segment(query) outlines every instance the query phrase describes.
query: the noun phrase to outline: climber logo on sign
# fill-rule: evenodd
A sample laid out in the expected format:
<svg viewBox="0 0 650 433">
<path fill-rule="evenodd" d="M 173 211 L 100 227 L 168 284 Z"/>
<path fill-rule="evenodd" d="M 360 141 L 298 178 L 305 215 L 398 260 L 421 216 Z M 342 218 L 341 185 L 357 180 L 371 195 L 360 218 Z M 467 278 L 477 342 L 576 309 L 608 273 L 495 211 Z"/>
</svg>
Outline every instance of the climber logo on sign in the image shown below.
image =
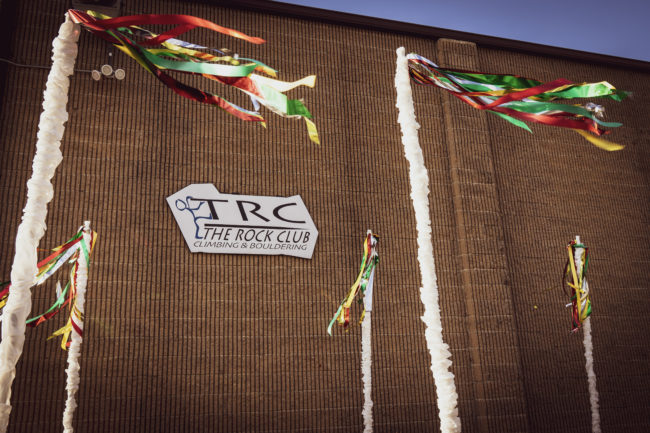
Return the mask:
<svg viewBox="0 0 650 433">
<path fill-rule="evenodd" d="M 191 252 L 238 254 L 288 255 L 304 258 L 311 258 L 318 234 L 317 230 L 300 196 L 282 197 L 248 196 L 233 194 L 222 194 L 211 184 L 192 184 L 168 197 L 167 201 Z"/>
</svg>

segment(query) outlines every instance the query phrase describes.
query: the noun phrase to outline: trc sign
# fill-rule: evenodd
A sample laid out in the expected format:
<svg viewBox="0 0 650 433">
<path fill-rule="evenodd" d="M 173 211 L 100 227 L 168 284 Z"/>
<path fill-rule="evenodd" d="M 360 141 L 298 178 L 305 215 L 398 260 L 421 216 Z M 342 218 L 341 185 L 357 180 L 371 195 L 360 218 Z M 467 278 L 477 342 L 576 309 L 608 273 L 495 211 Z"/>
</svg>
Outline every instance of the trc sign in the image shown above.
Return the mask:
<svg viewBox="0 0 650 433">
<path fill-rule="evenodd" d="M 242 254 L 285 255 L 311 259 L 314 249 L 318 232 L 300 196 L 282 197 L 249 196 L 233 194 L 222 194 L 211 184 L 192 184 L 168 197 L 167 201 L 191 252 Z"/>
</svg>

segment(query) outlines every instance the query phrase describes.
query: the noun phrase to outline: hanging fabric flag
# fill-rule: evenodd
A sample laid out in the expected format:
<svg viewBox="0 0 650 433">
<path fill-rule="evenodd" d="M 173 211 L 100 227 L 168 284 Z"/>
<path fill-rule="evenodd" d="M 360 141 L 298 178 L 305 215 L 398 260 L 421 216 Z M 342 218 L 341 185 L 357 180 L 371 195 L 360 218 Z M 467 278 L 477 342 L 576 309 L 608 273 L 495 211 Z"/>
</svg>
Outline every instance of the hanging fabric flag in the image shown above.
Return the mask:
<svg viewBox="0 0 650 433">
<path fill-rule="evenodd" d="M 546 83 L 523 77 L 511 75 L 489 74 L 453 69 L 444 69 L 424 57 L 412 53 L 407 56 L 409 63 L 409 71 L 412 81 L 422 85 L 434 85 L 442 88 L 474 108 L 488 111 L 519 127 L 532 132 L 525 121 L 572 129 L 597 147 L 608 151 L 621 150 L 624 146 L 607 141 L 598 137 L 610 132 L 602 127 L 620 127 L 621 123 L 602 121 L 604 108 L 592 102 L 582 105 L 570 105 L 550 102 L 559 99 L 591 98 L 602 97 L 621 102 L 628 94 L 616 89 L 606 81 L 595 83 L 575 83 L 562 78 Z"/>
<path fill-rule="evenodd" d="M 567 306 L 572 308 L 572 332 L 576 332 L 590 315 L 592 310 L 588 284 L 586 276 L 589 260 L 588 248 L 577 240 L 573 240 L 567 245 L 568 257 L 564 270 L 562 286 L 571 301 Z"/>
<path fill-rule="evenodd" d="M 68 10 L 71 19 L 99 37 L 111 43 L 136 61 L 146 70 L 179 95 L 203 103 L 214 105 L 243 120 L 259 122 L 266 127 L 265 120 L 259 112 L 259 106 L 263 105 L 273 112 L 283 117 L 304 119 L 310 139 L 319 145 L 318 133 L 311 114 L 301 101 L 289 99 L 283 93 L 301 85 L 313 88 L 315 84 L 315 75 L 293 82 L 285 82 L 255 74 L 255 70 L 276 78 L 276 71 L 256 60 L 226 55 L 223 51 L 208 48 L 176 39 L 180 35 L 196 27 L 204 28 L 257 44 L 265 43 L 263 39 L 248 36 L 240 32 L 217 25 L 209 21 L 186 15 L 138 15 L 113 18 L 91 11 Z M 232 103 L 221 97 L 184 84 L 172 77 L 166 71 L 202 76 L 211 80 L 239 89 L 250 97 L 254 109 L 251 111 Z M 161 34 L 155 34 L 141 27 L 143 25 L 175 25 L 172 29 Z M 212 51 L 220 55 L 204 52 L 199 49 Z"/>
<path fill-rule="evenodd" d="M 61 335 L 63 339 L 61 346 L 65 351 L 69 345 L 69 335 L 74 328 L 78 333 L 80 329 L 79 323 L 84 320 L 78 308 L 74 307 L 78 291 L 77 284 L 77 276 L 79 264 L 78 258 L 82 253 L 88 260 L 98 235 L 94 232 L 90 232 L 90 241 L 84 239 L 84 233 L 81 228 L 74 236 L 65 243 L 53 249 L 50 255 L 38 263 L 38 271 L 35 285 L 41 285 L 66 263 L 73 263 L 69 275 L 69 279 L 63 291 L 57 283 L 57 298 L 50 308 L 43 313 L 27 319 L 26 324 L 31 327 L 35 327 L 50 319 L 60 312 L 65 306 L 71 306 L 70 313 L 67 323 L 64 327 L 54 332 L 48 339 Z M 0 310 L 5 306 L 11 287 L 9 282 L 0 284 L 4 287 L 0 294 Z"/>
<path fill-rule="evenodd" d="M 365 298 L 359 299 L 359 303 L 364 303 L 364 309 L 361 315 L 360 322 L 362 322 L 366 312 L 372 310 L 372 296 L 374 277 L 374 269 L 379 260 L 376 248 L 378 240 L 378 236 L 368 231 L 364 244 L 364 253 L 361 264 L 359 273 L 355 281 L 349 290 L 348 294 L 343 300 L 334 316 L 328 325 L 327 332 L 331 337 L 333 324 L 338 320 L 339 325 L 345 327 L 349 326 L 350 316 L 350 310 L 353 300 L 360 291 Z"/>
</svg>

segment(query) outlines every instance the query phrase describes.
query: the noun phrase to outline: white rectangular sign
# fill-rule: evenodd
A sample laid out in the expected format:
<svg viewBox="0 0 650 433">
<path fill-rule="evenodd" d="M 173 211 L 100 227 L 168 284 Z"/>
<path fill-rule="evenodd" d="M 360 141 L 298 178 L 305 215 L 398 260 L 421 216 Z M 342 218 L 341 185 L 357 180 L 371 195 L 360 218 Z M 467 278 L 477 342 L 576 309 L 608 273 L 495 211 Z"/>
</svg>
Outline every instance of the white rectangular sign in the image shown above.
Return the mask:
<svg viewBox="0 0 650 433">
<path fill-rule="evenodd" d="M 193 252 L 239 254 L 287 255 L 304 258 L 312 258 L 318 232 L 300 196 L 282 197 L 253 196 L 219 193 L 213 184 L 192 184 L 168 197 L 167 201 L 189 248 Z"/>
</svg>

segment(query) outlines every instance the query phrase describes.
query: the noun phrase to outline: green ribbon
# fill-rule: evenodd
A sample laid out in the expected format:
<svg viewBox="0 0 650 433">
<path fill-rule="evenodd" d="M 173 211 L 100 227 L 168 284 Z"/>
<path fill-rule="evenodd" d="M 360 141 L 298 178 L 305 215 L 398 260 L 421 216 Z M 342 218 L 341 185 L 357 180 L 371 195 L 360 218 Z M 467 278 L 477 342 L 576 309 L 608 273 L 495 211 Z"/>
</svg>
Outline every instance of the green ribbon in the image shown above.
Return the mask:
<svg viewBox="0 0 650 433">
<path fill-rule="evenodd" d="M 287 116 L 299 116 L 306 117 L 311 119 L 313 116 L 300 100 L 288 99 L 287 96 L 267 85 L 258 83 L 256 85 L 262 94 L 263 98 L 261 102 L 267 104 L 276 109 L 282 112 Z"/>
<path fill-rule="evenodd" d="M 460 83 L 466 90 L 478 92 L 494 90 L 482 85 L 490 85 L 498 87 L 503 90 L 512 89 L 525 89 L 543 84 L 543 83 L 536 80 L 520 77 L 508 75 L 497 75 L 459 72 L 440 69 L 440 71 L 445 74 L 445 77 L 436 77 L 445 82 L 455 82 L 448 76 L 462 78 L 474 83 Z M 557 98 L 569 99 L 580 98 L 606 97 L 617 101 L 621 101 L 627 97 L 627 93 L 616 89 L 606 82 L 592 83 L 572 84 L 568 88 L 555 92 L 546 92 L 534 96 L 543 100 L 551 100 Z"/>
<path fill-rule="evenodd" d="M 509 75 L 502 75 L 484 74 L 452 71 L 443 69 L 439 70 L 448 76 L 453 76 L 462 78 L 479 83 L 492 85 L 500 87 L 521 89 L 533 87 L 543 84 L 542 82 L 532 79 Z M 464 83 L 462 87 L 466 87 Z"/>
<path fill-rule="evenodd" d="M 531 133 L 532 133 L 532 131 L 526 123 L 520 120 L 503 113 L 492 111 L 490 109 L 489 113 L 492 113 L 500 117 L 516 126 L 517 126 Z"/>
<path fill-rule="evenodd" d="M 163 57 L 150 53 L 149 50 L 144 49 L 140 51 L 144 57 L 157 67 L 165 69 L 192 73 L 231 77 L 244 77 L 250 75 L 258 66 L 254 63 L 236 66 L 211 63 L 203 63 L 188 61 L 179 61 L 169 60 Z"/>
<path fill-rule="evenodd" d="M 86 260 L 87 265 L 91 264 L 90 263 L 90 256 L 89 249 L 86 243 L 84 238 L 82 238 L 80 242 L 80 245 L 83 252 L 84 256 Z"/>
<path fill-rule="evenodd" d="M 627 97 L 627 92 L 617 90 L 606 82 L 600 82 L 598 83 L 592 83 L 574 84 L 567 88 L 557 92 L 548 92 L 537 95 L 534 97 L 546 100 L 550 100 L 558 98 L 567 99 L 605 97 L 619 102 Z"/>
<path fill-rule="evenodd" d="M 60 309 L 65 302 L 70 285 L 70 281 L 69 280 L 61 294 L 56 300 L 54 304 L 45 312 L 37 316 L 31 318 L 26 321 L 26 324 L 29 324 L 37 320 L 55 310 Z"/>
<path fill-rule="evenodd" d="M 545 102 L 533 101 L 513 101 L 502 105 L 503 107 L 510 108 L 518 111 L 536 114 L 546 111 L 553 110 L 557 110 L 579 115 L 590 119 L 605 127 L 618 127 L 622 126 L 622 123 L 614 122 L 606 122 L 599 119 L 590 111 L 580 106 Z"/>
</svg>

